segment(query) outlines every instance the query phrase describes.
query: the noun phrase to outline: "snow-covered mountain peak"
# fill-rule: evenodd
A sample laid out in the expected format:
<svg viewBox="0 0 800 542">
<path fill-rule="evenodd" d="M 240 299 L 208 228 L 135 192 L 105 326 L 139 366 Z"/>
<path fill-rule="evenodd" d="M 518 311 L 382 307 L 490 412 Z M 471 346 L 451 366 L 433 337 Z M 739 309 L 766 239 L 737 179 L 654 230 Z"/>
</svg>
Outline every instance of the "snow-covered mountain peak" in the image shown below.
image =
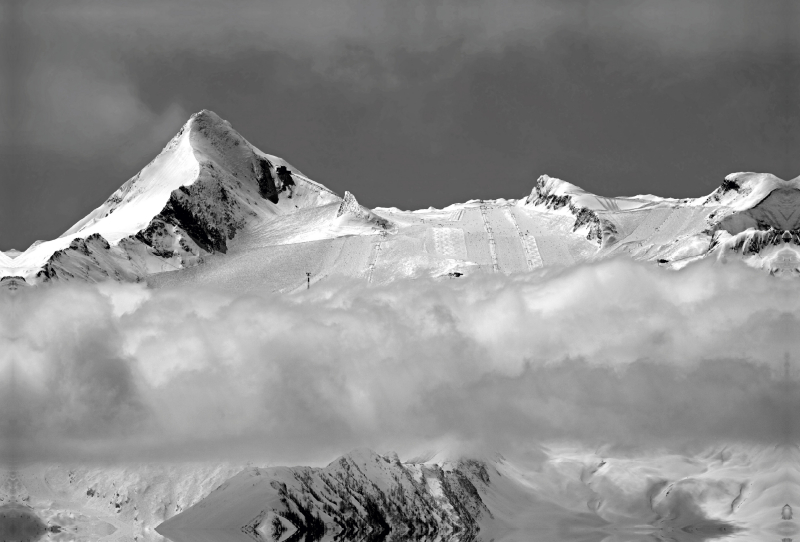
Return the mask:
<svg viewBox="0 0 800 542">
<path fill-rule="evenodd" d="M 723 205 L 735 212 L 745 211 L 754 207 L 761 202 L 775 190 L 800 190 L 800 179 L 787 181 L 768 173 L 740 172 L 727 175 L 721 185 L 707 197 L 702 199 L 702 204 L 714 204 Z"/>
<path fill-rule="evenodd" d="M 261 152 L 244 139 L 230 124 L 211 111 L 203 110 L 192 116 L 155 159 L 121 187 L 102 205 L 67 231 L 61 237 L 70 237 L 75 233 L 87 234 L 98 233 L 113 245 L 125 237 L 137 234 L 171 203 L 171 213 L 186 214 L 175 206 L 184 207 L 186 198 L 203 199 L 194 203 L 218 215 L 226 214 L 222 207 L 235 207 L 249 215 L 271 215 L 291 212 L 295 209 L 338 201 L 338 196 L 305 176 L 284 160 Z M 200 242 L 204 249 L 222 249 L 224 244 L 219 239 L 216 243 Z"/>
<path fill-rule="evenodd" d="M 226 252 L 230 241 L 251 225 L 306 209 L 338 203 L 342 198 L 323 186 L 309 179 L 286 161 L 258 150 L 215 113 L 204 110 L 193 115 L 155 158 L 109 197 L 106 201 L 56 239 L 36 244 L 15 258 L 4 256 L 1 274 L 5 276 L 21 276 L 33 281 L 76 278 L 93 281 L 114 278 L 118 280 L 139 280 L 153 273 L 184 268 L 200 263 L 205 255 Z"/>
<path fill-rule="evenodd" d="M 191 116 L 180 132 L 188 133 L 188 142 L 198 162 L 215 164 L 219 168 L 232 172 L 237 176 L 251 174 L 259 169 L 258 157 L 253 147 L 226 121 L 210 110 L 201 110 Z"/>
<path fill-rule="evenodd" d="M 212 111 L 207 109 L 203 109 L 191 115 L 185 126 L 192 128 L 196 128 L 199 130 L 209 130 L 213 131 L 218 130 L 225 132 L 230 131 L 232 128 L 231 124 Z"/>
<path fill-rule="evenodd" d="M 478 199 L 441 208 L 404 211 L 393 207 L 370 209 L 361 205 L 350 191 L 343 198 L 307 177 L 286 161 L 257 149 L 216 113 L 205 109 L 194 114 L 155 158 L 100 205 L 57 239 L 35 243 L 24 252 L 0 252 L 0 276 L 34 283 L 53 280 L 146 280 L 152 284 L 182 283 L 189 280 L 262 289 L 266 280 L 273 291 L 294 291 L 336 274 L 380 283 L 406 276 L 458 277 L 475 272 L 510 273 L 597 260 L 622 254 L 675 268 L 713 254 L 722 262 L 728 253 L 737 253 L 746 263 L 772 271 L 800 273 L 800 178 L 785 181 L 769 174 L 743 172 L 730 174 L 709 197 L 677 199 L 654 196 L 606 197 L 590 193 L 576 185 L 548 175 L 538 177 L 529 196 L 521 199 Z M 171 273 L 193 267 L 192 273 Z"/>
<path fill-rule="evenodd" d="M 380 455 L 371 449 L 364 447 L 352 450 L 328 464 L 326 468 L 330 468 L 347 463 L 358 465 L 367 465 L 373 463 L 389 462 L 389 460 L 385 457 Z"/>
<path fill-rule="evenodd" d="M 707 198 L 707 202 L 718 202 L 727 208 L 724 218 L 720 215 L 720 227 L 734 235 L 747 229 L 766 230 L 772 229 L 782 232 L 789 232 L 800 229 L 800 179 L 785 181 L 770 174 L 738 173 L 727 176 L 723 184 Z"/>
</svg>

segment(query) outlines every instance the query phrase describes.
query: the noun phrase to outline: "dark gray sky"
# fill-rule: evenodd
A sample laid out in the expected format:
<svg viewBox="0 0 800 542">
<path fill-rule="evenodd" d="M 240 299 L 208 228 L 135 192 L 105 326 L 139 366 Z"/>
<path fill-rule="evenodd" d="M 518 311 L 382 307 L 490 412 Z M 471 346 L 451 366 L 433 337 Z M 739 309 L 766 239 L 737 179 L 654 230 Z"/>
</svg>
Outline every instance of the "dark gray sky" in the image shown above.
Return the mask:
<svg viewBox="0 0 800 542">
<path fill-rule="evenodd" d="M 96 0 L 5 0 L 0 7 L 2 51 L 0 147 L 0 249 L 25 248 L 34 240 L 57 237 L 150 161 L 193 112 L 203 108 L 214 110 L 261 150 L 283 157 L 336 192 L 352 191 L 364 206 L 438 207 L 472 198 L 523 197 L 538 175 L 546 172 L 603 195 L 653 194 L 678 197 L 698 196 L 712 191 L 730 171 L 769 171 L 787 179 L 800 174 L 797 146 L 798 48 L 794 36 L 800 17 L 794 0 L 599 0 L 464 0 L 458 1 L 326 0 L 256 1 Z"/>
</svg>

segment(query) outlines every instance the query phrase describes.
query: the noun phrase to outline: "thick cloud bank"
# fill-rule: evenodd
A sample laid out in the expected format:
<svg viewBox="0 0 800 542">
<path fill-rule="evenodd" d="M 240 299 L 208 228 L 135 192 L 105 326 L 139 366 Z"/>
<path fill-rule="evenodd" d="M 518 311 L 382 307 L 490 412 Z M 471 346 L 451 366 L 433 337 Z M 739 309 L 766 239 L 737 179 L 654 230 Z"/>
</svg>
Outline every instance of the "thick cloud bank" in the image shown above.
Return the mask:
<svg viewBox="0 0 800 542">
<path fill-rule="evenodd" d="M 675 450 L 733 441 L 769 444 L 797 442 L 800 405 L 796 368 L 800 306 L 796 284 L 736 265 L 699 264 L 677 272 L 620 260 L 541 275 L 487 276 L 438 281 L 422 280 L 368 288 L 361 283 L 329 281 L 297 295 L 242 296 L 226 292 L 179 289 L 150 290 L 135 285 L 58 286 L 5 293 L 1 303 L 2 441 L 4 453 L 17 459 L 256 456 L 294 463 L 322 461 L 360 445 L 409 455 L 428 449 L 518 452 L 556 441 L 631 449 L 654 448 Z"/>
</svg>

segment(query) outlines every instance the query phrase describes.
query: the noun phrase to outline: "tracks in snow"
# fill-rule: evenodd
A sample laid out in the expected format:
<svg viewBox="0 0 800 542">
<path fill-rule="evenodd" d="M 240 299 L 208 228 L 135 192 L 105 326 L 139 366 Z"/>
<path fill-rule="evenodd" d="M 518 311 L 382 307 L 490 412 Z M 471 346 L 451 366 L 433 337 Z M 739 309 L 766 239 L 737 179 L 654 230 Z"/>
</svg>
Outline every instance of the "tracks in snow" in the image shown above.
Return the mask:
<svg viewBox="0 0 800 542">
<path fill-rule="evenodd" d="M 488 207 L 485 204 L 481 203 L 479 207 L 485 230 L 488 236 L 490 253 L 494 272 L 499 272 L 499 268 L 497 258 L 496 244 L 494 238 L 492 229 L 488 221 L 487 212 Z"/>
<path fill-rule="evenodd" d="M 534 236 L 529 235 L 522 232 L 514 215 L 512 210 L 507 208 L 504 212 L 513 225 L 520 239 L 526 258 L 527 265 L 529 270 L 543 267 L 543 262 Z"/>
<path fill-rule="evenodd" d="M 371 253 L 367 271 L 367 283 L 372 284 L 374 271 L 378 258 L 379 254 L 382 249 L 382 243 L 386 240 L 387 232 L 381 230 L 379 237 L 377 241 L 373 246 L 372 253 Z"/>
</svg>

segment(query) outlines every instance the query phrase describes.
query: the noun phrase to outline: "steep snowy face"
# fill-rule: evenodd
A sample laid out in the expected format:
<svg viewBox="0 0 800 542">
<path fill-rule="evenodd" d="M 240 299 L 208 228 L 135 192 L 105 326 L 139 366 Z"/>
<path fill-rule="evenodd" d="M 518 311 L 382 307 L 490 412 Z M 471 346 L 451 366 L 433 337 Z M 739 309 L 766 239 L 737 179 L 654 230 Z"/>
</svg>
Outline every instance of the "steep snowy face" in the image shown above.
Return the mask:
<svg viewBox="0 0 800 542">
<path fill-rule="evenodd" d="M 205 249 L 225 250 L 226 239 L 233 237 L 237 228 L 241 228 L 246 216 L 269 216 L 291 212 L 296 209 L 336 202 L 340 199 L 330 191 L 308 179 L 283 160 L 260 152 L 251 145 L 226 122 L 212 112 L 204 110 L 192 116 L 156 159 L 114 193 L 106 202 L 62 235 L 100 233 L 111 243 L 147 228 L 157 215 L 184 229 L 188 236 Z"/>
<path fill-rule="evenodd" d="M 720 227 L 734 235 L 751 228 L 760 230 L 775 229 L 781 231 L 792 231 L 800 229 L 800 189 L 793 187 L 775 188 L 766 198 L 751 208 L 736 213 L 727 217 L 720 223 Z"/>
<path fill-rule="evenodd" d="M 741 172 L 727 175 L 720 186 L 707 197 L 694 200 L 705 205 L 721 205 L 735 212 L 747 210 L 757 205 L 775 190 L 792 187 L 797 188 L 797 180 L 785 181 L 771 174 L 765 173 Z"/>
<path fill-rule="evenodd" d="M 4 255 L 0 263 L 6 276 L 20 276 L 33 283 L 52 280 L 139 280 L 153 273 L 184 268 L 199 264 L 205 255 L 226 252 L 230 241 L 252 222 L 260 222 L 312 207 L 338 203 L 341 198 L 324 187 L 312 181 L 282 159 L 263 153 L 251 145 L 225 121 L 208 110 L 194 114 L 155 159 L 114 193 L 109 199 L 55 240 L 36 244 L 13 260 Z"/>
<path fill-rule="evenodd" d="M 718 214 L 716 222 L 711 229 L 719 246 L 718 255 L 723 259 L 732 253 L 740 256 L 751 265 L 762 268 L 773 274 L 800 275 L 800 184 L 798 180 L 784 181 L 768 175 L 739 174 L 729 176 L 720 188 L 711 196 L 728 202 L 727 207 Z"/>
</svg>

